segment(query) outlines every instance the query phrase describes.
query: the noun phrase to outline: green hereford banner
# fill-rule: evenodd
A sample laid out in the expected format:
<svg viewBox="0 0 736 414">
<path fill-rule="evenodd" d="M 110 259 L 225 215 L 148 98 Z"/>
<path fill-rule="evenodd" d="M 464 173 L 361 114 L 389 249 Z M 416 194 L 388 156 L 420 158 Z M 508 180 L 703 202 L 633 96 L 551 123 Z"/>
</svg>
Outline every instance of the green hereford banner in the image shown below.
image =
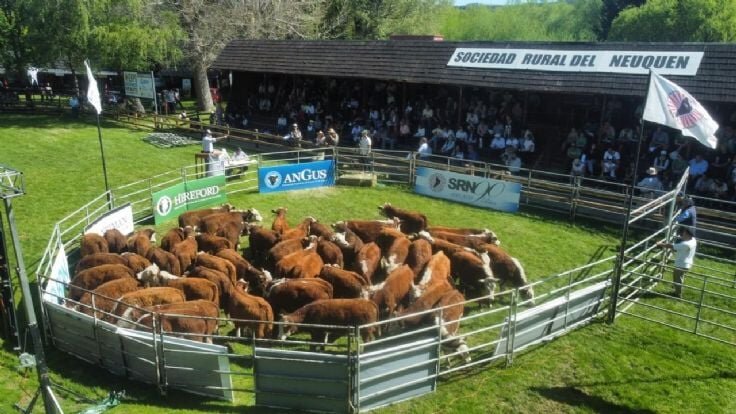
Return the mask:
<svg viewBox="0 0 736 414">
<path fill-rule="evenodd" d="M 159 224 L 177 216 L 186 211 L 204 207 L 216 204 L 221 204 L 227 201 L 227 196 L 225 192 L 225 175 L 217 175 L 219 176 L 208 177 L 175 185 L 160 191 L 153 194 L 152 199 L 153 208 L 154 212 L 155 224 Z"/>
</svg>

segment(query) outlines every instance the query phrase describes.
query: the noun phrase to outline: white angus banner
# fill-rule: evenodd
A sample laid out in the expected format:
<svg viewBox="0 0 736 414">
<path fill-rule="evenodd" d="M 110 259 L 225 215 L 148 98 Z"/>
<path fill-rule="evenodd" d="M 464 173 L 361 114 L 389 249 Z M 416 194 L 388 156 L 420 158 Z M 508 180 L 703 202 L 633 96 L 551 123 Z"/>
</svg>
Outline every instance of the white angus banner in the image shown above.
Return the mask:
<svg viewBox="0 0 736 414">
<path fill-rule="evenodd" d="M 95 233 L 101 236 L 108 230 L 114 228 L 119 230 L 124 235 L 128 235 L 134 232 L 134 225 L 132 207 L 130 203 L 128 203 L 107 212 L 85 228 L 85 234 L 91 233 Z"/>
<path fill-rule="evenodd" d="M 598 72 L 648 75 L 650 68 L 663 75 L 695 76 L 703 56 L 704 52 L 662 51 L 606 51 L 522 49 L 460 48 L 456 48 L 447 65 L 451 66 L 490 69 L 501 69 L 574 72 Z"/>
<path fill-rule="evenodd" d="M 519 204 L 521 184 L 455 173 L 423 167 L 419 167 L 416 174 L 415 191 L 420 194 L 450 200 L 481 207 L 494 209 L 507 212 L 517 212 Z"/>
</svg>

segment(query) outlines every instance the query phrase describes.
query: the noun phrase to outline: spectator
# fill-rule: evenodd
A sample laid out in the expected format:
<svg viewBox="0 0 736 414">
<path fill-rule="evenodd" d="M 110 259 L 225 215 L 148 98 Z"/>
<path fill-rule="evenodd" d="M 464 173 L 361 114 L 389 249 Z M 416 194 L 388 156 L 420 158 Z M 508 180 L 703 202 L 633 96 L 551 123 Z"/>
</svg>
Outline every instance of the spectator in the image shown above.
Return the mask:
<svg viewBox="0 0 736 414">
<path fill-rule="evenodd" d="M 277 120 L 276 128 L 277 132 L 279 135 L 283 135 L 288 133 L 288 121 L 286 115 L 282 113 Z"/>
<path fill-rule="evenodd" d="M 202 139 L 202 152 L 205 153 L 212 153 L 214 149 L 214 144 L 216 140 L 212 135 L 211 129 L 207 129 Z"/>
<path fill-rule="evenodd" d="M 575 158 L 572 162 L 570 174 L 574 185 L 581 185 L 581 179 L 585 174 L 586 165 L 583 163 L 580 158 Z"/>
<path fill-rule="evenodd" d="M 524 133 L 523 137 L 520 143 L 520 154 L 522 159 L 526 162 L 530 162 L 533 155 L 535 151 L 535 140 L 533 135 L 531 131 L 527 129 Z"/>
<path fill-rule="evenodd" d="M 683 226 L 688 226 L 692 235 L 695 236 L 697 224 L 697 212 L 693 200 L 689 197 L 681 193 L 677 195 L 676 202 L 678 203 L 679 209 L 673 221 Z"/>
<path fill-rule="evenodd" d="M 728 186 L 725 181 L 724 181 L 719 178 L 714 178 L 709 191 L 709 192 L 713 198 L 720 199 L 722 200 L 727 198 L 728 194 Z"/>
<path fill-rule="evenodd" d="M 441 147 L 440 152 L 443 155 L 448 156 L 452 156 L 455 150 L 456 143 L 456 139 L 453 134 L 453 136 L 448 137 L 443 146 Z"/>
<path fill-rule="evenodd" d="M 80 112 L 80 103 L 79 99 L 77 95 L 72 95 L 69 100 L 69 104 L 71 111 L 73 117 L 78 117 Z"/>
<path fill-rule="evenodd" d="M 662 248 L 673 249 L 675 252 L 675 257 L 673 275 L 674 289 L 670 295 L 678 298 L 682 298 L 682 289 L 686 272 L 692 267 L 697 246 L 696 240 L 690 229 L 682 226 L 679 230 L 679 238 L 673 243 L 658 243 L 657 245 Z"/>
<path fill-rule="evenodd" d="M 370 154 L 372 145 L 372 140 L 369 134 L 369 130 L 362 130 L 359 142 L 359 151 L 361 155 L 366 156 Z"/>
<path fill-rule="evenodd" d="M 292 126 L 291 130 L 288 134 L 283 137 L 289 145 L 296 146 L 300 146 L 302 138 L 302 134 L 299 129 L 298 124 L 294 123 Z"/>
<path fill-rule="evenodd" d="M 653 165 L 660 177 L 664 177 L 664 175 L 668 172 L 670 165 L 670 160 L 666 150 L 661 150 L 659 156 L 654 160 Z"/>
<path fill-rule="evenodd" d="M 663 191 L 663 186 L 657 174 L 657 170 L 653 167 L 649 167 L 646 173 L 648 176 L 641 180 L 637 185 L 642 196 L 650 198 L 655 198 Z"/>
<path fill-rule="evenodd" d="M 665 151 L 669 149 L 670 142 L 668 133 L 660 126 L 658 126 L 652 135 L 650 142 L 649 148 L 649 152 L 653 154 L 657 151 L 665 150 Z"/>
<path fill-rule="evenodd" d="M 621 157 L 619 152 L 614 149 L 613 144 L 609 144 L 607 149 L 603 155 L 602 160 L 602 175 L 606 178 L 616 179 L 616 172 L 620 164 Z"/>
<path fill-rule="evenodd" d="M 690 166 L 688 185 L 692 188 L 697 180 L 699 178 L 707 173 L 709 165 L 707 160 L 703 158 L 702 154 L 697 154 L 694 158 L 689 161 L 689 168 Z"/>
<path fill-rule="evenodd" d="M 314 142 L 316 146 L 327 146 L 327 141 L 326 136 L 323 131 L 319 130 L 321 131 L 317 131 L 315 139 L 315 142 Z"/>
<path fill-rule="evenodd" d="M 337 146 L 339 142 L 339 136 L 336 132 L 334 128 L 329 128 L 328 130 L 326 139 L 327 145 L 332 146 Z"/>
<path fill-rule="evenodd" d="M 713 184 L 713 180 L 708 174 L 699 176 L 694 185 L 694 190 L 697 195 L 705 197 L 709 197 L 710 195 L 711 188 Z"/>
<path fill-rule="evenodd" d="M 516 151 L 512 150 L 507 153 L 504 161 L 507 167 L 508 171 L 511 175 L 519 175 L 522 163 L 520 158 L 516 155 Z"/>
<path fill-rule="evenodd" d="M 422 137 L 419 142 L 419 146 L 416 152 L 419 159 L 426 159 L 430 157 L 432 153 L 432 150 L 430 146 L 426 137 Z"/>
</svg>

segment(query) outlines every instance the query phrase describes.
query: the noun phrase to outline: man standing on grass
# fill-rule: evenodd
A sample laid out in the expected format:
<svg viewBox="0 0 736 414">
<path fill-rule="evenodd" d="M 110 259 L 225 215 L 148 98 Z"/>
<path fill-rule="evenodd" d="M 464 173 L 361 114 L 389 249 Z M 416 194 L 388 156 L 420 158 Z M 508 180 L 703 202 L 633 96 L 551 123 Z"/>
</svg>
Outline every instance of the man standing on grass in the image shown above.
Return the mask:
<svg viewBox="0 0 736 414">
<path fill-rule="evenodd" d="M 684 283 L 684 277 L 687 271 L 692 267 L 697 245 L 696 239 L 692 235 L 691 230 L 687 227 L 679 227 L 679 238 L 673 243 L 658 243 L 657 246 L 675 250 L 675 260 L 673 274 L 674 289 L 671 295 L 681 299 L 682 293 L 682 287 Z"/>
</svg>

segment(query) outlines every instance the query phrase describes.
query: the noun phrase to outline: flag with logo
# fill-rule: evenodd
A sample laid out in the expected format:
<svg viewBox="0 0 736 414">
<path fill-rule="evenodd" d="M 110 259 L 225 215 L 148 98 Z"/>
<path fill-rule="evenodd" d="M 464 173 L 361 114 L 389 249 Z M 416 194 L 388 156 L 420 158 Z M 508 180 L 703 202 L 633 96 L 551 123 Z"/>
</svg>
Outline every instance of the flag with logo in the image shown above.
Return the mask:
<svg viewBox="0 0 736 414">
<path fill-rule="evenodd" d="M 88 61 L 85 60 L 85 64 L 88 78 L 88 84 L 87 99 L 90 105 L 94 107 L 98 115 L 102 113 L 102 109 L 99 91 L 97 85 L 97 83 L 93 75 L 90 67 Z"/>
<path fill-rule="evenodd" d="M 697 100 L 692 97 L 688 92 L 676 84 L 651 71 L 649 86 L 645 107 L 642 119 L 680 130 L 683 135 L 693 137 L 706 146 L 715 149 L 719 140 L 714 136 L 719 126 Z"/>
</svg>

